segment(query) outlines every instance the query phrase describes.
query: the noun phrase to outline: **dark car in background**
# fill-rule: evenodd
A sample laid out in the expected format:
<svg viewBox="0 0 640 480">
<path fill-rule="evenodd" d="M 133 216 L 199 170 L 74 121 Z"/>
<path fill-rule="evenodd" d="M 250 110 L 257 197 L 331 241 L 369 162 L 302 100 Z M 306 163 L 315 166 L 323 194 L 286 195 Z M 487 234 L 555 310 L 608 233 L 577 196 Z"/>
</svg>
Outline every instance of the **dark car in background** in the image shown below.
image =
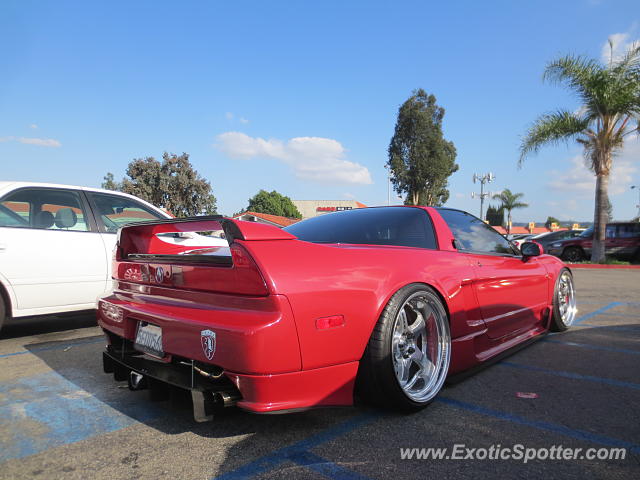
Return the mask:
<svg viewBox="0 0 640 480">
<path fill-rule="evenodd" d="M 605 255 L 617 258 L 623 260 L 640 260 L 640 222 L 615 222 L 606 224 Z M 566 261 L 575 262 L 590 259 L 593 240 L 593 225 L 583 232 L 576 238 L 558 241 L 550 244 L 548 249 L 544 250 L 548 253 L 559 257 Z"/>
<path fill-rule="evenodd" d="M 544 249 L 545 253 L 548 253 L 551 244 L 556 243 L 560 241 L 577 237 L 583 233 L 584 229 L 577 229 L 573 230 L 560 230 L 553 232 L 547 232 L 539 234 L 529 238 L 529 241 L 534 241 L 542 245 Z"/>
</svg>

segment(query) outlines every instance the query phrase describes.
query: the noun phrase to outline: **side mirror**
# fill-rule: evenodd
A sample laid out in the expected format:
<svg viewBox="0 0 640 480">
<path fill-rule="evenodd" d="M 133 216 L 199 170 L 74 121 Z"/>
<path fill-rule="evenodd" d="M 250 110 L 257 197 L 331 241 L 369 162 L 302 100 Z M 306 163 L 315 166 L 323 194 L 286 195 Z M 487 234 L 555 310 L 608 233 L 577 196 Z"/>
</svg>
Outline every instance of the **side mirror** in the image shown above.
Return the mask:
<svg viewBox="0 0 640 480">
<path fill-rule="evenodd" d="M 544 249 L 539 243 L 535 242 L 525 242 L 520 246 L 520 250 L 524 259 L 541 255 L 544 253 Z"/>
</svg>

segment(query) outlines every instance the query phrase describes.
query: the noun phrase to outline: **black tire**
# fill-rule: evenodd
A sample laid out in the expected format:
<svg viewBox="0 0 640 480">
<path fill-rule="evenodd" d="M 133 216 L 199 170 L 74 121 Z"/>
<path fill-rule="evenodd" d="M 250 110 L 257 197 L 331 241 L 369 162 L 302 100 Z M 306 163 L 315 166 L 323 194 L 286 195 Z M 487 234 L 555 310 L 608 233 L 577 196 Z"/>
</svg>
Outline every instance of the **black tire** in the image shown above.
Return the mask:
<svg viewBox="0 0 640 480">
<path fill-rule="evenodd" d="M 394 294 L 384 309 L 373 331 L 360 364 L 356 386 L 356 391 L 359 397 L 366 402 L 387 408 L 404 411 L 414 411 L 425 407 L 433 400 L 441 388 L 448 372 L 450 360 L 451 343 L 447 310 L 437 293 L 429 286 L 422 284 L 410 284 Z M 424 385 L 425 397 L 412 398 L 400 384 L 398 369 L 407 375 L 404 388 L 412 389 Z M 397 334 L 402 325 L 406 326 L 405 333 L 414 327 L 416 334 L 406 338 Z M 421 323 L 425 325 L 424 329 L 418 328 Z M 430 376 L 419 374 L 428 371 Z M 397 355 L 404 348 L 402 357 Z M 398 362 L 405 366 L 400 368 Z M 413 368 L 414 376 L 410 376 Z"/>
<path fill-rule="evenodd" d="M 579 247 L 571 246 L 573 247 L 567 247 L 563 252 L 561 258 L 565 261 L 573 262 L 577 262 L 581 261 L 585 259 L 585 255 L 583 250 Z"/>
<path fill-rule="evenodd" d="M 550 330 L 556 332 L 566 331 L 571 325 L 575 319 L 577 311 L 575 301 L 575 288 L 573 285 L 573 278 L 571 273 L 567 268 L 563 268 L 559 273 L 555 283 L 553 301 L 553 306 L 552 317 L 550 326 Z M 566 291 L 562 289 L 562 283 L 568 281 L 570 286 L 570 291 Z M 565 311 L 563 308 L 564 304 L 569 306 Z"/>
</svg>

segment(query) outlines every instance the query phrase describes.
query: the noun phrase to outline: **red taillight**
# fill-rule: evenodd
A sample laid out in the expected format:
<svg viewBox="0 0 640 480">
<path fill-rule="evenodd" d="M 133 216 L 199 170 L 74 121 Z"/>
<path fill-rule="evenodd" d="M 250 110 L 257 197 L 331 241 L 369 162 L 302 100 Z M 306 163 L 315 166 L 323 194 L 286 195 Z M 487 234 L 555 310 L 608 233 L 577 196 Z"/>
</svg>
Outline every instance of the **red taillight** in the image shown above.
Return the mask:
<svg viewBox="0 0 640 480">
<path fill-rule="evenodd" d="M 228 285 L 228 291 L 239 294 L 264 296 L 268 294 L 268 290 L 265 282 L 256 264 L 245 249 L 237 243 L 233 243 L 230 247 L 233 265 L 232 270 L 234 273 L 234 281 Z"/>
</svg>

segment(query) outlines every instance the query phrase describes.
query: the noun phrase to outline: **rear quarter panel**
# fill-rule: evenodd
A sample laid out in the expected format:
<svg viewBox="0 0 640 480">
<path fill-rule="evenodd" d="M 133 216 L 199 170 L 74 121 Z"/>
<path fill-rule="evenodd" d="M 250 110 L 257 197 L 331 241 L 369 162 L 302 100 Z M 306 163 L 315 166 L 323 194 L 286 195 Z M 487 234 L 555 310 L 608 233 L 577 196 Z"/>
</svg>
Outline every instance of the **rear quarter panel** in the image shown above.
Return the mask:
<svg viewBox="0 0 640 480">
<path fill-rule="evenodd" d="M 484 328 L 471 287 L 472 271 L 466 257 L 454 251 L 443 251 L 405 247 L 314 244 L 297 240 L 283 241 L 241 242 L 257 262 L 272 293 L 285 295 L 289 300 L 293 311 L 300 342 L 303 370 L 360 360 L 373 329 L 385 306 L 393 294 L 403 287 L 412 283 L 423 283 L 432 286 L 444 300 L 450 313 L 452 338 L 468 335 Z M 343 326 L 322 330 L 316 329 L 316 318 L 343 314 L 345 321 Z"/>
</svg>

